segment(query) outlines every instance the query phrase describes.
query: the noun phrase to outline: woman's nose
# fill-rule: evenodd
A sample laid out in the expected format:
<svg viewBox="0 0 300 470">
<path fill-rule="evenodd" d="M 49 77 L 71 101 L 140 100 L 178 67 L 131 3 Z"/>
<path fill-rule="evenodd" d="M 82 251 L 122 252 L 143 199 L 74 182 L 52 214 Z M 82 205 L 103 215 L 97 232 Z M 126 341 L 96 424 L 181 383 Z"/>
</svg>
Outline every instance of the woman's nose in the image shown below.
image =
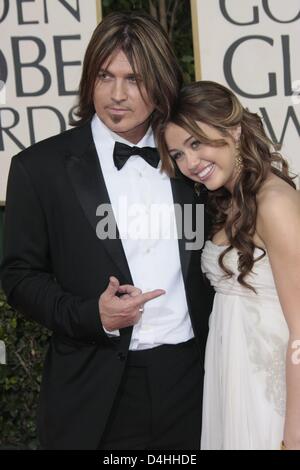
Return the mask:
<svg viewBox="0 0 300 470">
<path fill-rule="evenodd" d="M 201 161 L 200 157 L 198 156 L 193 152 L 194 153 L 191 153 L 187 154 L 187 166 L 189 170 L 190 171 L 194 171 L 199 165 Z"/>
</svg>

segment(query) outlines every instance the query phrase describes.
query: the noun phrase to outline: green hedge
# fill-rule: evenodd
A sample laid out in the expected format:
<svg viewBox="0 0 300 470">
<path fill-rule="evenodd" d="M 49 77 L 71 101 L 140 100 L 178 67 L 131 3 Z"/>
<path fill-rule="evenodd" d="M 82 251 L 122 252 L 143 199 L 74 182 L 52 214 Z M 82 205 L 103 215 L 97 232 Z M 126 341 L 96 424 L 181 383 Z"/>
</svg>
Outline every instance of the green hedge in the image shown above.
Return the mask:
<svg viewBox="0 0 300 470">
<path fill-rule="evenodd" d="M 0 364 L 0 449 L 9 448 L 26 448 L 33 449 L 37 448 L 36 427 L 36 410 L 41 379 L 42 365 L 49 338 L 49 332 L 37 324 L 30 321 L 12 309 L 6 302 L 4 293 L 0 290 L 0 339 L 4 341 L 6 346 L 6 365 Z"/>
<path fill-rule="evenodd" d="M 184 74 L 184 81 L 188 83 L 195 80 L 194 57 L 193 49 L 192 28 L 190 0 L 102 0 L 102 5 L 103 17 L 111 12 L 116 11 L 125 11 L 140 10 L 152 14 L 163 26 L 166 25 L 167 31 Z"/>
</svg>

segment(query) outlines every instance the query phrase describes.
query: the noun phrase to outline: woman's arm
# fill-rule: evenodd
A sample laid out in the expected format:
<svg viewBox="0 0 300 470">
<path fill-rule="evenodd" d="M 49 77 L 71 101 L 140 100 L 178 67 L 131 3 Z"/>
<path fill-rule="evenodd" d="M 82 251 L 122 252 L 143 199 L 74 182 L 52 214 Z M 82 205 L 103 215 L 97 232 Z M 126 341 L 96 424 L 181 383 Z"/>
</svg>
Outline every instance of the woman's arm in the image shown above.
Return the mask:
<svg viewBox="0 0 300 470">
<path fill-rule="evenodd" d="M 286 358 L 286 376 L 287 398 L 284 434 L 283 438 L 287 449 L 300 449 L 300 356 L 299 352 L 300 344 L 300 197 L 298 192 L 289 187 L 279 186 L 278 188 L 266 190 L 258 202 L 257 232 L 266 246 L 280 302 L 289 330 L 289 339 Z"/>
</svg>

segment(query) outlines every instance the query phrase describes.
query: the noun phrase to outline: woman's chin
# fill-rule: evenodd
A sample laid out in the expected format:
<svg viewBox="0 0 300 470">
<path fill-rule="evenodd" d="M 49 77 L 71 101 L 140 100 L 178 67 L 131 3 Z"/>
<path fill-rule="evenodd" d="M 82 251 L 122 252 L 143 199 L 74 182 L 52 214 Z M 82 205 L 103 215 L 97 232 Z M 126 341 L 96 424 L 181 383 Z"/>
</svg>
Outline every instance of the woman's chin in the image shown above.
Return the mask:
<svg viewBox="0 0 300 470">
<path fill-rule="evenodd" d="M 203 183 L 207 189 L 207 190 L 212 191 L 216 191 L 224 187 L 224 185 L 223 184 L 213 183 L 209 183 L 205 184 Z"/>
</svg>

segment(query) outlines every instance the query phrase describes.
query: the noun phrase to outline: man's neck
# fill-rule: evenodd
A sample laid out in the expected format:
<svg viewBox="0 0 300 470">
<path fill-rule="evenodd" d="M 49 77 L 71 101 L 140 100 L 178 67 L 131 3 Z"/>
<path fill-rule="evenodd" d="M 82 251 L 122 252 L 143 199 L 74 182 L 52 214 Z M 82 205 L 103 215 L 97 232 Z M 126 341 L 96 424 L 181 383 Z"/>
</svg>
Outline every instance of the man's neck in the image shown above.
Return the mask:
<svg viewBox="0 0 300 470">
<path fill-rule="evenodd" d="M 141 132 L 137 135 L 133 136 L 136 138 L 130 140 L 130 136 L 127 132 L 117 133 L 105 125 L 105 123 L 95 114 L 93 118 L 96 124 L 96 128 L 98 128 L 98 132 L 95 128 L 96 135 L 102 134 L 102 138 L 105 138 L 105 134 L 110 137 L 112 142 L 118 141 L 125 144 L 130 145 L 135 145 L 155 147 L 154 137 L 153 136 L 153 132 L 150 124 L 148 122 L 148 127 L 144 126 L 143 132 Z"/>
<path fill-rule="evenodd" d="M 149 123 L 143 125 L 143 126 L 125 132 L 117 133 L 116 134 L 123 138 L 125 140 L 135 145 L 146 135 L 149 129 Z"/>
</svg>

